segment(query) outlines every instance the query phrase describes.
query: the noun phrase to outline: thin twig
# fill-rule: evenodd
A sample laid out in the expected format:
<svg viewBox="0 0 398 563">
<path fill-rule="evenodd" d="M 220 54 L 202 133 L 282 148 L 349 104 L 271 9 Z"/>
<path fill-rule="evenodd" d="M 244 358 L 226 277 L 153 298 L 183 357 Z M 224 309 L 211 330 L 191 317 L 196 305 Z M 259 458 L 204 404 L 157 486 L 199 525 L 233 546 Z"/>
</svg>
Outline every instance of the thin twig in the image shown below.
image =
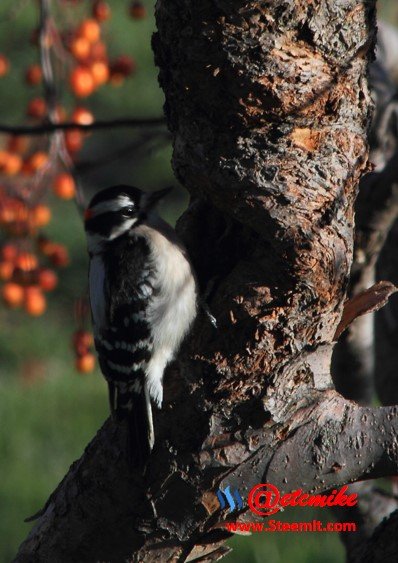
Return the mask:
<svg viewBox="0 0 398 563">
<path fill-rule="evenodd" d="M 43 75 L 43 82 L 45 99 L 47 104 L 48 115 L 50 122 L 56 122 L 56 92 L 54 76 L 51 61 L 50 44 L 51 46 L 50 27 L 50 0 L 40 0 L 40 23 L 39 27 L 40 31 L 39 35 L 40 53 L 40 58 Z"/>
<path fill-rule="evenodd" d="M 73 129 L 78 129 L 84 131 L 89 131 L 103 129 L 109 129 L 125 127 L 129 128 L 149 126 L 157 126 L 164 125 L 165 121 L 163 117 L 157 117 L 153 118 L 119 118 L 112 120 L 98 120 L 90 124 L 83 124 L 72 122 L 52 123 L 50 122 L 35 126 L 13 126 L 0 124 L 0 133 L 6 133 L 16 135 L 41 135 L 54 132 L 59 130 L 63 131 Z"/>
</svg>

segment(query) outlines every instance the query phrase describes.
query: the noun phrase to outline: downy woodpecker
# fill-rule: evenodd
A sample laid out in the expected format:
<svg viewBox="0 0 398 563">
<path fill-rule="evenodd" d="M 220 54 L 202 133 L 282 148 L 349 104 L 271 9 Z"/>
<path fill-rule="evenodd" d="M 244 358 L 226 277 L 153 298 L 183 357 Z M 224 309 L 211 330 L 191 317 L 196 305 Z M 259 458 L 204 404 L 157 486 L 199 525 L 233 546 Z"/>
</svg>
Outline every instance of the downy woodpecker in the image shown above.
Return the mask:
<svg viewBox="0 0 398 563">
<path fill-rule="evenodd" d="M 189 330 L 197 313 L 197 290 L 195 278 L 187 253 L 172 227 L 160 218 L 155 209 L 155 204 L 171 190 L 166 189 L 152 193 L 146 193 L 134 187 L 121 185 L 105 189 L 94 196 L 85 212 L 85 226 L 90 260 L 89 269 L 89 289 L 95 344 L 102 372 L 108 384 L 111 413 L 116 420 L 127 419 L 130 462 L 144 464 L 154 444 L 154 433 L 151 400 L 161 408 L 163 395 L 163 375 L 165 368 L 175 355 L 183 339 Z"/>
</svg>

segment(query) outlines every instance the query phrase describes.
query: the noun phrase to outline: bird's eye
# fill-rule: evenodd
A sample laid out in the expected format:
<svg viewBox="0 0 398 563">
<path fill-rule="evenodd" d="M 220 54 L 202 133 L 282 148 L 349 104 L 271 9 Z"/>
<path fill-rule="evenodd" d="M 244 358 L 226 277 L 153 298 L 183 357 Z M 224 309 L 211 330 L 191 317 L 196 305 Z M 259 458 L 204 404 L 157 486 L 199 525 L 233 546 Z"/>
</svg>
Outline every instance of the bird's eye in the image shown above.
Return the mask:
<svg viewBox="0 0 398 563">
<path fill-rule="evenodd" d="M 127 217 L 130 217 L 135 212 L 135 208 L 133 206 L 130 206 L 123 208 L 123 215 Z"/>
</svg>

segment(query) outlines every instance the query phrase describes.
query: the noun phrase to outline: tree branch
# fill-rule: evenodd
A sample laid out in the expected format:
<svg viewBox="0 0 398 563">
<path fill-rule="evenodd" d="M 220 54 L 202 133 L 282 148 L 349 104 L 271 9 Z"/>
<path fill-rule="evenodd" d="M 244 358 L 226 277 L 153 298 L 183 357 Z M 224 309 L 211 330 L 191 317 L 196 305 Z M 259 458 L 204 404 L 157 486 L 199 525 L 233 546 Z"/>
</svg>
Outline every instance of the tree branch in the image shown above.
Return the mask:
<svg viewBox="0 0 398 563">
<path fill-rule="evenodd" d="M 369 408 L 356 406 L 330 391 L 320 403 L 299 412 L 284 431 L 284 441 L 278 435 L 281 429 L 276 426 L 247 432 L 243 442 L 232 435 L 226 436 L 214 449 L 214 459 L 202 457 L 202 473 L 189 477 L 191 464 L 196 462 L 185 453 L 186 474 L 171 464 L 166 474 L 159 473 L 166 450 L 160 444 L 156 448 L 145 476 L 130 473 L 120 452 L 125 436 L 109 419 L 87 448 L 81 459 L 73 464 L 68 474 L 47 502 L 45 511 L 20 549 L 16 562 L 53 560 L 62 561 L 74 560 L 85 561 L 102 560 L 121 561 L 135 553 L 134 561 L 155 560 L 159 553 L 177 556 L 185 550 L 188 555 L 196 545 L 205 545 L 212 536 L 211 527 L 228 516 L 219 509 L 215 490 L 229 485 L 238 487 L 244 499 L 254 484 L 271 482 L 283 493 L 301 488 L 307 492 L 319 493 L 356 480 L 398 473 L 398 411 L 396 407 Z M 241 451 L 241 459 L 230 457 L 233 451 Z M 118 524 L 118 538 L 115 542 L 115 517 Z M 166 553 L 161 542 L 168 536 Z M 380 434 L 379 428 L 389 429 L 385 434 Z M 256 443 L 256 449 L 251 451 L 250 444 Z M 145 542 L 145 551 L 139 551 Z M 304 485 L 303 470 L 306 474 Z"/>
<path fill-rule="evenodd" d="M 51 24 L 50 1 L 48 0 L 40 0 L 39 46 L 40 46 L 40 58 L 43 75 L 44 96 L 46 101 L 48 114 L 50 122 L 53 123 L 57 121 L 57 102 L 55 82 L 51 59 L 50 47 L 52 42 L 51 39 L 50 28 Z"/>
<path fill-rule="evenodd" d="M 78 129 L 84 131 L 88 131 L 104 129 L 145 127 L 160 126 L 164 125 L 165 121 L 163 117 L 157 117 L 153 118 L 121 118 L 110 120 L 97 120 L 90 124 L 85 124 L 70 122 L 65 122 L 55 123 L 49 122 L 34 126 L 29 126 L 19 125 L 15 126 L 0 124 L 0 132 L 16 135 L 41 135 L 58 131 L 63 131 L 71 129 Z"/>
</svg>

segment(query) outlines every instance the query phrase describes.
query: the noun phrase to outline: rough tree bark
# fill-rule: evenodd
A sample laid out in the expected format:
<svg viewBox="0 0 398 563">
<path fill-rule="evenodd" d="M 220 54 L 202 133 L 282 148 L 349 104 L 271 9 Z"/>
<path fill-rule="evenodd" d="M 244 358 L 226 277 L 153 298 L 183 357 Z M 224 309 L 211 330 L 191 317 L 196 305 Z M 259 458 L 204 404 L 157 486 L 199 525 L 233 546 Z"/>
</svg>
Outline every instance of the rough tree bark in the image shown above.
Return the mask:
<svg viewBox="0 0 398 563">
<path fill-rule="evenodd" d="M 367 168 L 366 131 L 371 107 L 366 74 L 375 34 L 374 0 L 253 1 L 233 0 L 178 0 L 171 2 L 157 1 L 158 32 L 153 40 L 162 85 L 166 95 L 166 114 L 174 139 L 173 169 L 192 195 L 192 204 L 179 223 L 179 231 L 187 243 L 203 290 L 218 321 L 217 331 L 201 316 L 167 380 L 165 406 L 156 416 L 156 444 L 146 475 L 128 473 L 121 450 L 123 431 L 108 420 L 50 498 L 14 561 L 213 561 L 227 552 L 223 544 L 228 534 L 219 527 L 226 515 L 220 510 L 215 493 L 219 486 L 236 485 L 244 497 L 255 483 L 270 482 L 286 492 L 300 487 L 307 491 L 323 491 L 355 480 L 398 472 L 398 412 L 395 407 L 371 409 L 347 401 L 334 391 L 329 373 L 333 339 L 342 314 L 351 263 L 353 232 L 353 207 L 359 178 Z"/>
</svg>

